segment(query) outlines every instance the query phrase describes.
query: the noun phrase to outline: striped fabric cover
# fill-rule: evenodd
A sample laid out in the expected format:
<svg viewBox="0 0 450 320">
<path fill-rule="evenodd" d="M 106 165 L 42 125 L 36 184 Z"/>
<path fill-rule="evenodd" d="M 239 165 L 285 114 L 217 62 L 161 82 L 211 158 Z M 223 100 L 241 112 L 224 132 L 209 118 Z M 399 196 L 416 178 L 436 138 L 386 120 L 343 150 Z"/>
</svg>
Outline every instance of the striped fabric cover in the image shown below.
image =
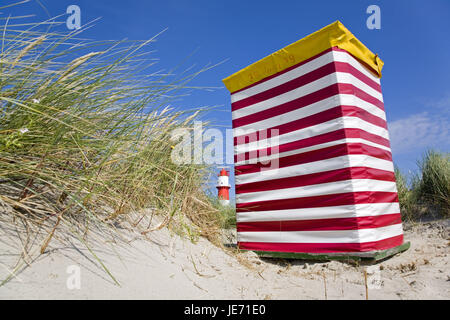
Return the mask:
<svg viewBox="0 0 450 320">
<path fill-rule="evenodd" d="M 366 67 L 346 51 L 333 47 L 312 58 L 231 94 L 234 141 L 238 245 L 241 249 L 267 251 L 319 253 L 358 252 L 382 250 L 401 245 L 403 241 L 401 218 L 380 82 Z"/>
</svg>

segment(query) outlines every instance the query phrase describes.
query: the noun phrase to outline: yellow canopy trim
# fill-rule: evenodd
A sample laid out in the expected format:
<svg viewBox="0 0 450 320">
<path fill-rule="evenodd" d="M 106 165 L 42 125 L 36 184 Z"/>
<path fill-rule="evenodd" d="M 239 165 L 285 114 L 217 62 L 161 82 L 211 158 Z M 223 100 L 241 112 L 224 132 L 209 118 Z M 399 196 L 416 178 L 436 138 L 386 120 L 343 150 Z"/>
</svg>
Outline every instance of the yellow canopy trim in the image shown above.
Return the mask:
<svg viewBox="0 0 450 320">
<path fill-rule="evenodd" d="M 224 79 L 223 82 L 230 92 L 234 92 L 249 86 L 263 79 L 308 59 L 332 47 L 338 47 L 348 52 L 371 68 L 375 75 L 381 78 L 381 70 L 384 63 L 376 54 L 374 54 L 351 33 L 339 20 L 288 46 L 258 61 L 243 69 Z"/>
</svg>

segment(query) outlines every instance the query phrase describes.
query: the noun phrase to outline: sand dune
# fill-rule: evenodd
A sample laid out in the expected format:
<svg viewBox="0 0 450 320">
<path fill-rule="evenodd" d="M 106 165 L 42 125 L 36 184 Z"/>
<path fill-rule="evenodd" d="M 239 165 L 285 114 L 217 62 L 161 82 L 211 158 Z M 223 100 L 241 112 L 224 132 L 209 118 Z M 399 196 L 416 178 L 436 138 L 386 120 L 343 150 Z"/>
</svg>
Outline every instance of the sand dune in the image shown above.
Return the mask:
<svg viewBox="0 0 450 320">
<path fill-rule="evenodd" d="M 152 232 L 145 236 L 126 230 L 122 230 L 124 240 L 114 244 L 99 240 L 93 241 L 91 248 L 121 286 L 117 285 L 87 248 L 76 239 L 53 239 L 45 254 L 39 256 L 28 266 L 24 264 L 16 265 L 20 255 L 21 243 L 14 229 L 4 223 L 0 223 L 0 282 L 14 272 L 15 276 L 0 288 L 0 299 L 365 299 L 364 269 L 368 270 L 368 299 L 450 299 L 449 239 L 448 234 L 449 220 L 445 220 L 405 227 L 405 238 L 412 243 L 408 251 L 372 266 L 366 265 L 354 265 L 335 261 L 325 262 L 261 259 L 251 252 L 236 255 L 228 253 L 202 238 L 195 244 L 164 229 Z M 76 279 L 79 271 L 79 284 Z"/>
</svg>

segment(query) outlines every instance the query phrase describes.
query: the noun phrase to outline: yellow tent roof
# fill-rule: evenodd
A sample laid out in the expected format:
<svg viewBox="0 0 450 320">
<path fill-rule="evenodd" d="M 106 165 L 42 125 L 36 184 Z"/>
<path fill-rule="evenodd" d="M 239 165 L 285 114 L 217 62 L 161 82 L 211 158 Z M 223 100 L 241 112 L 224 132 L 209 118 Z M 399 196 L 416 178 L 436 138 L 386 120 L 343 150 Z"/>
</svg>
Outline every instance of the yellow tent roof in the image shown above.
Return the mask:
<svg viewBox="0 0 450 320">
<path fill-rule="evenodd" d="M 223 82 L 230 92 L 235 92 L 274 74 L 308 59 L 332 47 L 338 47 L 347 51 L 370 67 L 376 75 L 381 78 L 381 70 L 384 63 L 376 54 L 374 54 L 351 33 L 340 21 L 337 21 L 283 48 L 239 71 L 224 79 Z"/>
</svg>

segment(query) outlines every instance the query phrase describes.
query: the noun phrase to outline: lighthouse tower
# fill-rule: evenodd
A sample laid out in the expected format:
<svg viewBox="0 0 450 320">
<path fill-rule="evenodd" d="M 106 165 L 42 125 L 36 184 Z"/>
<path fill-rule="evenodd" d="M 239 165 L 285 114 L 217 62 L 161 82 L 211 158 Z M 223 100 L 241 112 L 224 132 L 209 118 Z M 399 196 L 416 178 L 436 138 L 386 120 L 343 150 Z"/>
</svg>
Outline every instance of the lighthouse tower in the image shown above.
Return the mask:
<svg viewBox="0 0 450 320">
<path fill-rule="evenodd" d="M 218 190 L 218 196 L 219 202 L 223 205 L 229 205 L 229 190 L 231 186 L 230 187 L 229 180 L 229 175 L 228 171 L 223 168 L 222 169 L 218 176 L 218 182 L 216 187 Z"/>
</svg>

